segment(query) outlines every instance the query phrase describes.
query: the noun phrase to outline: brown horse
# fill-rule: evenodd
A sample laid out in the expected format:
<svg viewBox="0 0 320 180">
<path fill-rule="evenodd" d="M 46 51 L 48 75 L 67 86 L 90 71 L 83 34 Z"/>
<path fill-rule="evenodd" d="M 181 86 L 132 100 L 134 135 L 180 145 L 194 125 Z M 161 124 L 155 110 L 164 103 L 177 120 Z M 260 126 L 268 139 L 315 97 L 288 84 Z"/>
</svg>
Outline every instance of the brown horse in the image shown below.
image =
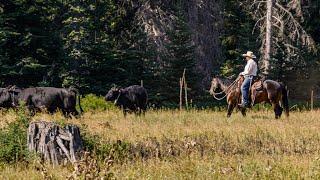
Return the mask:
<svg viewBox="0 0 320 180">
<path fill-rule="evenodd" d="M 218 77 L 214 77 L 211 82 L 210 94 L 214 96 L 217 100 L 221 100 L 225 97 L 219 98 L 217 97 L 218 95 L 225 94 L 228 106 L 227 118 L 228 117 L 230 117 L 234 108 L 236 107 L 241 110 L 242 115 L 245 116 L 246 116 L 246 109 L 242 108 L 239 108 L 238 104 L 240 103 L 241 99 L 241 92 L 240 88 L 243 81 L 243 79 L 242 78 L 238 78 L 234 81 L 233 82 L 229 79 L 222 78 Z M 218 91 L 221 93 L 216 93 L 216 91 Z"/>
<path fill-rule="evenodd" d="M 266 103 L 270 103 L 273 107 L 275 114 L 276 119 L 281 117 L 283 109 L 284 108 L 286 116 L 289 117 L 289 107 L 288 103 L 287 90 L 283 85 L 278 82 L 271 80 L 265 80 L 261 85 L 261 81 L 254 82 L 251 88 L 251 104 L 252 106 L 256 104 L 264 102 Z M 227 98 L 228 107 L 228 111 L 227 116 L 230 117 L 232 112 L 235 107 L 241 109 L 242 114 L 245 116 L 246 112 L 245 108 L 239 108 L 238 105 L 241 101 L 241 90 L 240 90 L 244 77 L 240 75 L 232 84 L 230 80 L 216 77 L 214 77 L 211 83 L 210 94 L 214 96 L 216 99 L 221 100 L 215 97 L 222 93 L 216 93 L 217 89 L 225 93 Z M 260 89 L 262 90 L 257 90 Z"/>
<path fill-rule="evenodd" d="M 254 83 L 253 84 L 251 88 L 251 104 L 252 106 L 256 104 L 264 102 L 267 103 L 271 104 L 274 110 L 275 116 L 276 119 L 280 118 L 284 108 L 285 114 L 288 118 L 289 114 L 289 108 L 287 92 L 286 87 L 282 84 L 276 81 L 270 80 L 266 80 L 262 82 L 262 83 L 258 81 Z M 256 90 L 261 88 L 258 87 L 261 86 L 262 85 L 262 86 L 261 90 Z"/>
</svg>

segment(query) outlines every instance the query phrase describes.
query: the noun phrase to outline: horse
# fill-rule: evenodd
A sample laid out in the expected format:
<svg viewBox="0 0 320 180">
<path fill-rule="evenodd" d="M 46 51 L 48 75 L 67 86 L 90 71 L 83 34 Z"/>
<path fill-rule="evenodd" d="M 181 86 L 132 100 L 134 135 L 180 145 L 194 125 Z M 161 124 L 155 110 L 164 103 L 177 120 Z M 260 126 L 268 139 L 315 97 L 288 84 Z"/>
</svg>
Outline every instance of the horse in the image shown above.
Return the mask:
<svg viewBox="0 0 320 180">
<path fill-rule="evenodd" d="M 271 104 L 273 108 L 275 114 L 275 118 L 277 119 L 281 117 L 283 111 L 284 109 L 286 117 L 289 117 L 289 106 L 288 101 L 287 90 L 285 86 L 283 84 L 273 80 L 264 80 L 262 83 L 258 81 L 253 83 L 251 87 L 251 106 L 253 106 L 256 104 L 262 103 L 262 102 Z M 262 86 L 262 88 L 259 87 Z"/>
<path fill-rule="evenodd" d="M 270 80 L 266 80 L 262 81 L 257 81 L 253 83 L 250 89 L 251 106 L 261 103 L 268 103 L 272 105 L 275 115 L 276 119 L 280 118 L 284 108 L 286 117 L 290 116 L 289 115 L 289 107 L 288 102 L 287 91 L 284 85 L 276 81 Z M 222 93 L 215 93 L 216 90 L 221 90 L 226 94 L 228 106 L 228 110 L 227 117 L 230 117 L 234 107 L 238 107 L 241 111 L 243 116 L 247 115 L 246 114 L 246 108 L 241 108 L 237 105 L 241 102 L 241 85 L 244 80 L 244 76 L 239 76 L 232 84 L 230 80 L 214 77 L 211 82 L 210 94 L 214 96 L 217 100 L 216 95 L 220 94 Z"/>
<path fill-rule="evenodd" d="M 209 91 L 211 95 L 213 95 L 215 99 L 220 100 L 222 100 L 225 96 L 227 101 L 228 106 L 227 113 L 227 117 L 231 117 L 232 112 L 235 107 L 240 110 L 243 116 L 246 116 L 246 110 L 245 108 L 241 108 L 237 105 L 240 103 L 241 99 L 241 85 L 243 81 L 243 79 L 237 78 L 233 83 L 230 79 L 217 77 L 213 77 L 212 81 L 211 82 L 211 86 Z M 216 96 L 221 94 L 224 93 L 225 95 L 224 97 L 220 98 Z M 216 91 L 220 91 L 220 93 L 216 93 Z"/>
</svg>

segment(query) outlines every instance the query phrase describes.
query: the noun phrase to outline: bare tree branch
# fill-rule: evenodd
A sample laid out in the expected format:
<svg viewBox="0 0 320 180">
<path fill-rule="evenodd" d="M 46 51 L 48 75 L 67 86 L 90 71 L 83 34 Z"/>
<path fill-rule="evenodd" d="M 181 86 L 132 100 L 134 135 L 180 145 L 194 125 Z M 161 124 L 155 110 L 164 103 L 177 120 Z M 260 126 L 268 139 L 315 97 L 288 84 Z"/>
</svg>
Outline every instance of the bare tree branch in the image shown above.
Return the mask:
<svg viewBox="0 0 320 180">
<path fill-rule="evenodd" d="M 253 35 L 254 33 L 254 32 L 257 26 L 260 22 L 266 18 L 266 16 L 261 17 L 259 20 L 257 20 L 253 28 L 252 33 Z"/>
</svg>

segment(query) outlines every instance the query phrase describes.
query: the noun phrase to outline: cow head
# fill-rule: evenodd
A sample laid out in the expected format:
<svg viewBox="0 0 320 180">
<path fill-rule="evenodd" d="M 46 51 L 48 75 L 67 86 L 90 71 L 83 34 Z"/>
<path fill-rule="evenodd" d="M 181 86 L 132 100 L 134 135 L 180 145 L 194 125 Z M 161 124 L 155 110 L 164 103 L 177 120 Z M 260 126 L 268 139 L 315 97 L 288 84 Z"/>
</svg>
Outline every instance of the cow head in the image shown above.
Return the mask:
<svg viewBox="0 0 320 180">
<path fill-rule="evenodd" d="M 12 107 L 17 106 L 18 102 L 17 96 L 20 92 L 21 90 L 15 86 L 10 86 L 6 88 L 1 88 L 0 93 L 0 107 Z"/>
<path fill-rule="evenodd" d="M 105 100 L 108 101 L 116 101 L 121 93 L 121 89 L 115 88 L 111 88 L 113 89 L 110 89 L 105 97 Z"/>
</svg>

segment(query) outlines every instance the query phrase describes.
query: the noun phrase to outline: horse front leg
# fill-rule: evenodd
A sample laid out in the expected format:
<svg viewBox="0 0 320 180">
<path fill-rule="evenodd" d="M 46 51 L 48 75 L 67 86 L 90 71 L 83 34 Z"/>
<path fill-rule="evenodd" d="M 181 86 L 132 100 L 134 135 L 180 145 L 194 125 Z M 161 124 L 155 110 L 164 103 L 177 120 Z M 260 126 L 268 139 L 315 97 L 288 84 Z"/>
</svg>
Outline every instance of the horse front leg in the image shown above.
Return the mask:
<svg viewBox="0 0 320 180">
<path fill-rule="evenodd" d="M 230 117 L 235 106 L 235 104 L 233 103 L 229 103 L 228 106 L 228 111 L 227 109 L 228 113 L 227 111 L 227 117 L 229 118 Z"/>
</svg>

